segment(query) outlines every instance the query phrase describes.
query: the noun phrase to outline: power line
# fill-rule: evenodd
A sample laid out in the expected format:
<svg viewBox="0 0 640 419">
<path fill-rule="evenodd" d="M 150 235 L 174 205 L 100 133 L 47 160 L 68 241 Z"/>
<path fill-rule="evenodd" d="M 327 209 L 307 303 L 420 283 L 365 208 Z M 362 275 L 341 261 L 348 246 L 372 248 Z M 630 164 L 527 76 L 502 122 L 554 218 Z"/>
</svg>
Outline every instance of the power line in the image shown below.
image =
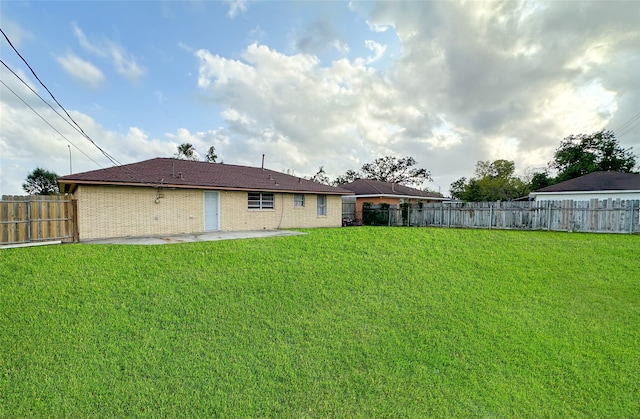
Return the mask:
<svg viewBox="0 0 640 419">
<path fill-rule="evenodd" d="M 70 144 L 72 145 L 94 163 L 101 168 L 103 168 L 99 163 L 94 160 L 80 148 L 72 142 L 63 134 L 50 123 L 31 106 L 12 89 L 2 80 L 0 78 L 0 82 L 30 109 L 38 116 L 48 125 L 61 136 Z"/>
<path fill-rule="evenodd" d="M 33 93 L 44 103 L 51 109 L 63 120 L 74 129 L 79 133 L 82 134 L 81 130 L 62 115 L 49 103 L 25 81 L 12 69 L 2 60 L 0 58 L 0 62 L 17 78 Z M 16 93 L 12 91 L 16 96 L 22 100 Z"/>
<path fill-rule="evenodd" d="M 629 127 L 623 132 L 622 132 L 618 134 L 618 138 L 623 136 L 634 130 L 636 127 L 640 126 L 640 122 L 639 120 L 636 124 Z"/>
<path fill-rule="evenodd" d="M 87 139 L 87 135 L 78 127 L 74 125 L 62 115 L 48 102 L 38 94 L 35 90 L 1 59 L 0 62 L 17 78 L 43 102 L 50 108 L 63 120 L 78 132 Z M 54 127 L 22 98 L 14 91 L 3 82 L 1 83 L 10 90 L 10 91 L 45 122 L 77 149 L 95 163 L 98 167 L 103 168 L 103 166 L 98 163 L 81 150 L 78 146 L 72 143 Z M 116 164 L 117 167 L 126 172 L 134 178 L 140 180 L 130 168 L 125 168 L 120 164 Z M 98 146 L 99 150 L 104 153 Z M 113 160 L 110 159 L 114 164 Z"/>
<path fill-rule="evenodd" d="M 19 53 L 3 30 L 0 27 L 0 31 L 8 43 L 14 51 L 29 69 L 33 75 L 43 88 L 48 92 L 51 97 L 56 103 L 65 113 L 70 120 L 78 127 L 83 136 L 102 152 L 110 161 L 116 165 L 123 165 L 111 156 L 99 146 L 86 134 L 77 122 L 73 119 L 69 113 L 56 98 L 53 94 L 48 88 L 40 79 L 33 69 L 22 55 Z"/>
<path fill-rule="evenodd" d="M 631 132 L 640 125 L 640 116 L 640 112 L 638 112 L 633 116 L 621 126 L 614 130 L 615 135 L 619 138 Z"/>
<path fill-rule="evenodd" d="M 629 120 L 621 126 L 614 130 L 614 132 L 621 131 L 635 120 L 639 118 L 640 118 L 640 112 L 638 112 Z"/>
<path fill-rule="evenodd" d="M 77 128 L 81 135 L 89 141 L 110 161 L 117 167 L 124 172 L 125 172 L 141 183 L 145 183 L 137 176 L 135 172 L 118 161 L 99 146 L 95 142 L 89 135 L 85 133 L 78 123 L 73 119 L 69 113 L 55 97 L 45 84 L 43 83 L 29 64 L 13 45 L 8 37 L 0 27 L 0 31 L 11 47 L 29 69 L 33 75 L 49 94 L 55 102 L 65 113 Z M 3 62 L 1 63 L 6 67 L 19 79 L 33 91 L 33 89 Z M 52 106 L 36 93 L 37 96 L 41 98 L 47 105 L 53 109 Z M 70 122 L 57 112 L 56 113 L 68 123 Z M 45 122 L 50 125 L 46 120 Z"/>
</svg>

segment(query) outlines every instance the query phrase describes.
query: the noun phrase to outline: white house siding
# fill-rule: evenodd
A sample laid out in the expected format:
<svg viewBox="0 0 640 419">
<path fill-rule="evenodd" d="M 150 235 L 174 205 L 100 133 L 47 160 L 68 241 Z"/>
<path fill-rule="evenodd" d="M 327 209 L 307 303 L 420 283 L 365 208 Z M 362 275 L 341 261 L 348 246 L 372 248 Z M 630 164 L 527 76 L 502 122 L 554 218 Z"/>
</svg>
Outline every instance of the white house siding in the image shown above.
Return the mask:
<svg viewBox="0 0 640 419">
<path fill-rule="evenodd" d="M 595 192 L 534 192 L 529 195 L 537 202 L 542 201 L 560 201 L 564 200 L 583 201 L 589 201 L 593 199 L 603 200 L 610 199 L 633 200 L 640 199 L 640 191 L 599 191 Z"/>
<path fill-rule="evenodd" d="M 79 185 L 74 195 L 78 202 L 78 225 L 80 240 L 117 237 L 178 234 L 197 233 L 204 231 L 204 208 L 203 189 L 159 189 L 148 187 L 97 186 Z M 342 217 L 341 195 L 327 195 L 327 216 L 317 216 L 317 194 L 305 194 L 305 206 L 301 208 L 294 208 L 294 194 L 284 193 L 274 193 L 274 210 L 248 210 L 248 193 L 244 191 L 219 191 L 219 229 L 223 231 L 234 231 L 291 228 L 341 227 Z"/>
</svg>

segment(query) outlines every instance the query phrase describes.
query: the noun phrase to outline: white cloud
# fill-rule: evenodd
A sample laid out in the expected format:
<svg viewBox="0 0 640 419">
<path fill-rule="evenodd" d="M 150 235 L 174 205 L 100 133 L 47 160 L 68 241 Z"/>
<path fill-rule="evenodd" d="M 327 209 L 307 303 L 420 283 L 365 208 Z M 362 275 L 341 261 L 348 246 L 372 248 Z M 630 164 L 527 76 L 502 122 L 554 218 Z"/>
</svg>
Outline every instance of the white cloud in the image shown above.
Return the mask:
<svg viewBox="0 0 640 419">
<path fill-rule="evenodd" d="M 391 26 L 389 25 L 379 24 L 375 24 L 368 21 L 366 21 L 367 24 L 369 28 L 372 32 L 376 32 L 380 33 L 381 32 L 385 32 L 391 28 Z"/>
<path fill-rule="evenodd" d="M 227 110 L 223 112 L 233 147 L 248 147 L 250 154 L 275 154 L 276 167 L 293 169 L 302 175 L 310 174 L 322 164 L 332 177 L 382 155 L 413 155 L 422 167 L 430 169 L 446 194 L 450 183 L 460 177 L 471 175 L 477 160 L 513 159 L 518 170 L 545 166 L 561 139 L 570 134 L 593 132 L 606 126 L 618 111 L 622 95 L 640 95 L 631 78 L 623 79 L 622 75 L 640 72 L 639 63 L 613 59 L 621 48 L 628 48 L 640 37 L 631 20 L 598 5 L 554 3 L 534 7 L 525 3 L 475 3 L 429 2 L 404 4 L 378 2 L 366 18 L 371 30 L 395 29 L 401 43 L 401 54 L 389 70 L 377 71 L 368 66 L 383 56 L 386 47 L 370 39 L 365 44 L 374 56 L 342 59 L 323 66 L 314 53 L 336 38 L 332 24 L 319 20 L 297 38 L 298 53 L 287 55 L 263 45 L 251 44 L 241 55 L 242 60 L 232 60 L 201 50 L 196 53 L 200 61 L 199 87 Z M 565 28 L 564 15 L 577 20 Z M 622 83 L 614 89 L 612 80 Z M 627 68 L 631 62 L 637 71 Z"/>
<path fill-rule="evenodd" d="M 254 42 L 238 55 L 226 56 L 219 51 L 197 50 L 199 98 L 220 107 L 213 110 L 222 117 L 223 127 L 195 132 L 187 128 L 176 129 L 157 140 L 135 126 L 122 133 L 106 130 L 86 115 L 75 113 L 105 148 L 123 162 L 174 154 L 179 143 L 191 142 L 202 156 L 212 144 L 227 163 L 259 165 L 262 153 L 266 154 L 266 166 L 278 170 L 291 169 L 301 176 L 311 175 L 322 165 L 331 178 L 383 155 L 412 156 L 433 174 L 436 183 L 428 186 L 448 194 L 449 184 L 462 176 L 472 176 L 477 160 L 513 159 L 520 173 L 529 167 L 545 167 L 562 138 L 569 135 L 622 127 L 638 113 L 640 60 L 637 48 L 640 38 L 632 2 L 451 2 L 354 2 L 349 5 L 371 28 L 358 42 L 368 39 L 364 56 L 354 55 L 335 20 L 330 17 L 316 19 L 301 29 L 290 29 L 289 38 L 295 47 L 284 51 Z M 14 171 L 33 162 L 45 162 L 64 175 L 68 157 L 67 142 L 42 124 L 9 93 L 2 95 L 0 144 L 3 154 L 0 187 L 21 183 L 27 173 Z M 91 41 L 75 24 L 74 33 L 84 51 L 118 66 L 111 40 Z M 384 29 L 395 32 L 400 43 L 397 55 L 383 71 L 374 66 L 387 52 L 379 41 L 390 36 L 373 33 Z M 125 49 L 121 49 L 121 71 L 139 79 L 144 71 Z M 622 146 L 640 152 L 640 127 L 620 137 Z M 340 53 L 343 58 L 328 63 L 320 60 L 327 51 Z M 69 127 L 62 126 L 69 137 L 87 147 Z M 109 165 L 97 151 L 90 150 L 100 162 Z M 77 169 L 96 169 L 91 162 Z M 190 46 L 180 45 L 184 50 L 195 51 Z M 80 156 L 78 164 L 89 159 Z"/>
<path fill-rule="evenodd" d="M 227 2 L 229 5 L 229 10 L 227 14 L 230 18 L 234 18 L 239 14 L 246 12 L 248 7 L 247 2 L 246 0 L 232 0 Z"/>
<path fill-rule="evenodd" d="M 320 16 L 309 24 L 297 29 L 292 35 L 293 41 L 293 46 L 296 51 L 307 54 L 320 54 L 334 49 L 343 54 L 349 53 L 349 45 L 344 39 L 342 32 L 343 30 L 338 28 L 330 17 L 326 16 Z"/>
<path fill-rule="evenodd" d="M 3 30 L 16 48 L 19 48 L 25 41 L 34 39 L 33 34 L 15 22 L 7 19 L 3 17 L 1 20 L 1 26 Z"/>
<path fill-rule="evenodd" d="M 185 51 L 190 53 L 194 53 L 195 51 L 196 50 L 192 47 L 182 42 L 179 42 L 178 45 L 181 49 Z"/>
<path fill-rule="evenodd" d="M 146 69 L 138 64 L 134 57 L 127 53 L 124 48 L 116 44 L 109 42 L 109 50 L 118 74 L 132 81 L 137 80 L 146 74 Z"/>
<path fill-rule="evenodd" d="M 166 97 L 162 91 L 158 90 L 157 90 L 153 93 L 155 98 L 157 99 L 158 103 L 163 103 L 166 101 Z"/>
<path fill-rule="evenodd" d="M 73 33 L 81 47 L 87 51 L 96 55 L 103 57 L 107 57 L 108 55 L 104 48 L 102 48 L 90 42 L 84 33 L 77 24 L 75 21 L 71 23 Z"/>
<path fill-rule="evenodd" d="M 365 40 L 365 46 L 369 49 L 374 52 L 374 56 L 366 58 L 366 62 L 369 64 L 379 60 L 384 54 L 386 50 L 386 46 L 378 43 L 371 40 Z"/>
<path fill-rule="evenodd" d="M 56 57 L 57 60 L 68 74 L 93 88 L 97 88 L 105 81 L 105 77 L 101 70 L 89 62 L 82 59 L 73 54 L 69 53 L 63 56 Z"/>
<path fill-rule="evenodd" d="M 258 25 L 251 30 L 247 36 L 251 43 L 256 42 L 266 36 L 266 32 Z"/>
<path fill-rule="evenodd" d="M 22 195 L 21 185 L 29 172 L 39 166 L 65 176 L 69 171 L 69 145 L 71 150 L 74 173 L 113 166 L 111 162 L 93 145 L 43 103 L 35 98 L 33 93 L 2 67 L 0 71 L 0 78 L 14 91 L 30 104 L 32 110 L 14 96 L 4 85 L 0 85 L 0 164 L 1 171 L 0 182 L 0 195 L 9 194 Z M 171 144 L 161 139 L 150 138 L 140 129 L 133 127 L 124 133 L 107 130 L 88 115 L 69 109 L 71 116 L 94 140 L 97 144 L 123 164 L 159 156 L 171 156 L 174 151 Z M 49 122 L 54 128 L 46 124 L 43 119 Z"/>
<path fill-rule="evenodd" d="M 138 63 L 135 57 L 127 51 L 125 47 L 117 43 L 107 39 L 99 43 L 91 42 L 86 36 L 77 23 L 73 22 L 72 27 L 73 32 L 80 46 L 88 52 L 95 55 L 108 60 L 113 64 L 117 73 L 121 76 L 131 81 L 137 81 L 147 73 L 146 69 Z"/>
<path fill-rule="evenodd" d="M 286 167 L 305 174 L 320 165 L 337 173 L 347 169 L 340 167 L 343 157 L 356 161 L 387 151 L 400 133 L 395 129 L 398 120 L 409 123 L 422 118 L 421 111 L 410 112 L 401 104 L 394 102 L 394 89 L 374 70 L 365 66 L 362 59 L 353 62 L 343 59 L 335 62 L 329 67 L 322 67 L 316 57 L 305 54 L 286 55 L 253 43 L 242 54 L 243 61 L 226 59 L 201 49 L 196 55 L 200 60 L 200 73 L 199 86 L 212 96 L 223 101 L 228 108 L 223 113 L 232 137 L 250 147 L 253 154 L 258 155 L 262 152 L 271 155 L 277 167 Z M 358 137 L 361 141 L 360 145 L 353 144 Z M 317 156 L 324 156 L 322 162 Z"/>
<path fill-rule="evenodd" d="M 218 155 L 218 161 L 224 160 L 225 154 L 230 143 L 228 135 L 224 129 L 218 129 L 196 132 L 191 132 L 185 128 L 180 128 L 174 133 L 166 133 L 165 137 L 169 139 L 173 151 L 172 156 L 175 154 L 179 145 L 184 143 L 188 143 L 192 144 L 198 157 L 203 159 L 210 147 L 214 146 Z"/>
</svg>

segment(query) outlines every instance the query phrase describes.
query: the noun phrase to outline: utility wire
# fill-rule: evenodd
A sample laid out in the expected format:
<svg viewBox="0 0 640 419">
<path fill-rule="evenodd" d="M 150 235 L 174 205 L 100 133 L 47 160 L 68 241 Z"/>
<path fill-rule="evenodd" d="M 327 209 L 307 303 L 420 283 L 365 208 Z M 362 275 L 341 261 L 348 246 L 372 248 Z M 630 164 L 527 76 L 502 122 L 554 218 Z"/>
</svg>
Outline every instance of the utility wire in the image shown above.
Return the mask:
<svg viewBox="0 0 640 419">
<path fill-rule="evenodd" d="M 621 126 L 614 130 L 614 132 L 616 132 L 621 131 L 635 120 L 639 118 L 640 118 L 640 112 L 638 112 L 629 120 Z"/>
<path fill-rule="evenodd" d="M 8 43 L 14 51 L 29 69 L 33 75 L 43 88 L 48 92 L 51 97 L 60 108 L 64 111 L 67 116 L 79 129 L 83 136 L 91 142 L 95 146 L 111 161 L 116 165 L 123 165 L 116 160 L 94 142 L 83 130 L 77 122 L 76 122 L 48 88 L 40 79 L 33 69 L 22 55 L 18 51 L 14 46 L 4 31 L 0 27 L 0 31 Z"/>
<path fill-rule="evenodd" d="M 638 112 L 624 124 L 614 131 L 618 137 L 621 137 L 627 134 L 632 131 L 637 127 L 640 125 L 640 116 L 640 112 Z M 639 121 L 636 122 L 636 120 L 639 120 Z"/>
<path fill-rule="evenodd" d="M 622 132 L 618 134 L 618 138 L 623 136 L 627 134 L 637 127 L 640 126 L 640 121 L 638 121 L 638 123 L 629 127 Z"/>
<path fill-rule="evenodd" d="M 0 27 L 0 31 L 11 47 L 29 69 L 33 75 L 48 93 L 59 107 L 63 110 L 68 117 L 78 129 L 82 136 L 92 143 L 103 155 L 117 167 L 118 167 L 132 177 L 142 183 L 141 179 L 129 168 L 123 166 L 123 164 L 118 161 L 99 146 L 95 142 L 89 135 L 87 135 L 77 122 L 72 117 L 47 87 L 40 79 L 24 57 L 18 52 L 4 31 Z M 33 91 L 33 89 L 3 62 L 1 63 L 6 67 L 19 79 Z M 38 95 L 47 105 L 53 109 L 50 104 L 43 99 Z M 56 112 L 61 117 L 66 120 L 63 116 Z"/>
<path fill-rule="evenodd" d="M 17 78 L 43 102 L 50 108 L 63 120 L 78 132 L 84 137 L 87 138 L 86 134 L 84 134 L 80 128 L 73 124 L 56 110 L 53 106 L 38 94 L 35 90 L 1 59 L 0 62 Z M 3 82 L 2 83 L 28 107 L 57 132 L 61 135 L 63 135 L 47 121 L 14 91 Z M 127 174 L 140 181 L 140 180 L 130 168 L 125 168 L 119 164 L 115 165 L 127 173 Z M 99 167 L 102 168 L 104 167 L 98 163 L 81 150 L 78 146 L 70 142 L 64 135 L 63 137 L 92 161 Z M 101 152 L 102 150 L 98 147 Z"/>
<path fill-rule="evenodd" d="M 6 87 L 10 91 L 21 101 L 38 116 L 48 125 L 61 136 L 70 144 L 98 166 L 103 168 L 99 163 L 94 160 L 87 154 L 75 144 L 72 142 L 63 134 L 50 123 L 40 114 L 21 97 L 2 80 L 0 78 L 0 83 Z"/>
<path fill-rule="evenodd" d="M 82 134 L 81 130 L 62 115 L 48 102 L 37 92 L 25 81 L 12 69 L 0 58 L 0 62 L 33 93 L 44 103 L 51 109 L 63 120 L 74 129 L 79 133 Z M 12 92 L 22 100 L 16 93 L 12 91 Z M 25 103 L 23 99 L 23 103 Z"/>
</svg>

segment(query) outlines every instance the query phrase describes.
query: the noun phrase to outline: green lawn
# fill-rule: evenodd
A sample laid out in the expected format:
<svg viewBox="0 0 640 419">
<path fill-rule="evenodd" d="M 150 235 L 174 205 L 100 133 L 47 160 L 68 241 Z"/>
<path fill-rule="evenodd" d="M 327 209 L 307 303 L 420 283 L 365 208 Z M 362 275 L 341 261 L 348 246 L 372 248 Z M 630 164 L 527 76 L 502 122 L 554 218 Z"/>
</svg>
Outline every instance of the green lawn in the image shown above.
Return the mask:
<svg viewBox="0 0 640 419">
<path fill-rule="evenodd" d="M 359 228 L 309 230 L 304 236 L 152 246 L 65 245 L 0 250 L 0 417 L 119 417 L 128 416 L 201 417 L 608 417 L 613 418 L 638 417 L 640 410 L 640 236 L 411 228 Z"/>
</svg>

